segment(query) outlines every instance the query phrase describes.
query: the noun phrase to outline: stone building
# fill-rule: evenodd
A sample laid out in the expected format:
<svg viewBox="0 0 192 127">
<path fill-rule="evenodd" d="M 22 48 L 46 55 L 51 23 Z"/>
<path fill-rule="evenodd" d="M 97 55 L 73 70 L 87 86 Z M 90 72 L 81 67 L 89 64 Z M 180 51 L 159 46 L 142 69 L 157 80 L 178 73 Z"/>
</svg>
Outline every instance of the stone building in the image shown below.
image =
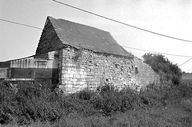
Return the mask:
<svg viewBox="0 0 192 127">
<path fill-rule="evenodd" d="M 156 82 L 159 80 L 159 76 L 146 64 L 141 60 L 136 57 L 121 47 L 113 38 L 110 33 L 99 29 L 65 20 L 61 19 L 55 19 L 51 17 L 47 17 L 47 19 L 35 54 L 36 55 L 20 59 L 3 62 L 0 63 L 0 78 L 7 80 L 30 80 L 41 79 L 52 80 L 53 83 L 58 84 L 59 88 L 68 93 L 73 93 L 87 88 L 95 91 L 97 87 L 109 83 L 120 89 L 126 86 L 129 86 L 135 89 L 143 87 L 150 83 Z"/>
</svg>

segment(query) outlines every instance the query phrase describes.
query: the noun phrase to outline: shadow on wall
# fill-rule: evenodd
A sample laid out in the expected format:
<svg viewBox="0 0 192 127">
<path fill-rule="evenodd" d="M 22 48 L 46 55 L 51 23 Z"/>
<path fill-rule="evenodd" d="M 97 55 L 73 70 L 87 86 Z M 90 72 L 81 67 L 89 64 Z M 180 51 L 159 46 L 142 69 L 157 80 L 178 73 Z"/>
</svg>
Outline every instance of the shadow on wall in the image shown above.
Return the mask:
<svg viewBox="0 0 192 127">
<path fill-rule="evenodd" d="M 145 87 L 148 85 L 152 83 L 158 83 L 160 82 L 160 78 L 158 74 L 154 72 L 152 68 L 141 60 L 141 59 L 135 57 L 134 59 L 135 65 L 135 77 L 138 82 L 140 86 Z"/>
</svg>

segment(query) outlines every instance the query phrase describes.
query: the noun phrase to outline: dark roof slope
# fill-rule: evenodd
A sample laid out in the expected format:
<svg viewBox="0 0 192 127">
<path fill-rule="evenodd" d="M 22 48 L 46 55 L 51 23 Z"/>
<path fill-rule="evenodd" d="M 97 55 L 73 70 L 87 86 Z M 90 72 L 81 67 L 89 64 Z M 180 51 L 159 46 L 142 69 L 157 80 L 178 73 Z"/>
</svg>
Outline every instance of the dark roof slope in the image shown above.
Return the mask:
<svg viewBox="0 0 192 127">
<path fill-rule="evenodd" d="M 110 33 L 99 29 L 73 22 L 61 19 L 55 19 L 49 16 L 47 20 L 51 21 L 53 27 L 56 32 L 57 35 L 63 44 L 69 45 L 73 47 L 80 48 L 88 49 L 96 52 L 100 52 L 105 53 L 117 55 L 129 57 L 133 57 L 133 55 L 129 53 L 118 44 L 113 38 L 110 34 Z"/>
</svg>

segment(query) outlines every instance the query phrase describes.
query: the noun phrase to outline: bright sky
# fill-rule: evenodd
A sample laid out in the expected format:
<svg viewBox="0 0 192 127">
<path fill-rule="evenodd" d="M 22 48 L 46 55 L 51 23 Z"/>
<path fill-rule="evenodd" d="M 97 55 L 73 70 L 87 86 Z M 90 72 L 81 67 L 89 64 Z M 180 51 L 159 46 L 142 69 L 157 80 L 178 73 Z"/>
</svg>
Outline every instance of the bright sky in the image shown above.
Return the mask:
<svg viewBox="0 0 192 127">
<path fill-rule="evenodd" d="M 61 18 L 75 22 L 88 25 L 102 29 L 110 32 L 120 45 L 155 51 L 160 52 L 164 52 L 174 54 L 192 56 L 192 43 L 184 42 L 162 37 L 141 31 L 116 23 L 82 12 L 73 9 L 54 2 L 51 0 L 0 0 L 0 18 L 35 26 L 43 28 L 47 16 L 51 16 L 55 18 Z M 120 0 L 58 0 L 99 14 L 136 26 L 172 36 L 189 40 L 192 40 L 192 0 Z M 0 21 L 0 61 L 2 61 L 34 55 L 41 35 L 41 30 L 21 26 Z M 172 62 L 179 65 L 190 58 L 176 57 L 165 55 Z M 192 72 L 192 60 L 180 67 L 182 70 L 188 72 Z M 124 48 L 128 51 L 141 58 L 141 56 L 146 52 L 137 51 L 132 49 Z"/>
</svg>

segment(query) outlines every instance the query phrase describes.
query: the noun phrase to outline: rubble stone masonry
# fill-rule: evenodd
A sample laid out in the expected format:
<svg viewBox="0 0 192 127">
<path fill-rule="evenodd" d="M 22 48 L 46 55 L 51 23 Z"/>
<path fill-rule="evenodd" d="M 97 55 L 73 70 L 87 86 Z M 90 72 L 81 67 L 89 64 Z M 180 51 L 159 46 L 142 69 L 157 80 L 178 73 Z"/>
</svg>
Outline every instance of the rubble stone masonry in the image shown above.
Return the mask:
<svg viewBox="0 0 192 127">
<path fill-rule="evenodd" d="M 59 51 L 59 71 L 60 69 L 59 76 L 60 85 L 59 87 L 64 90 L 64 92 L 68 93 L 72 93 L 85 89 L 95 90 L 100 86 L 104 85 L 106 83 L 110 83 L 116 87 L 120 89 L 124 88 L 125 86 L 129 86 L 135 89 L 140 89 L 140 88 L 145 86 L 149 83 L 156 82 L 158 79 L 158 75 L 147 65 L 140 60 L 136 58 L 128 58 L 117 56 L 98 53 L 95 53 L 91 51 L 85 50 L 79 50 L 72 48 L 65 48 Z"/>
</svg>

